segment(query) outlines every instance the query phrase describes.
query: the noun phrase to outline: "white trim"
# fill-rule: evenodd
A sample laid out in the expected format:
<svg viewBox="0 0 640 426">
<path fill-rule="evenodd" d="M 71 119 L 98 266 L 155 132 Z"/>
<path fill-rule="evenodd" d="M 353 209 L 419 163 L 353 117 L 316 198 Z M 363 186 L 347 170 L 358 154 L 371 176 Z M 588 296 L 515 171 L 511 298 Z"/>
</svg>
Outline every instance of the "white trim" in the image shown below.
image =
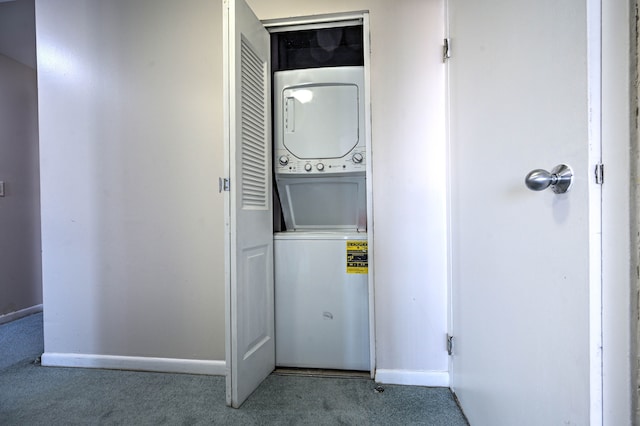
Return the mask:
<svg viewBox="0 0 640 426">
<path fill-rule="evenodd" d="M 231 204 L 230 191 L 223 191 L 224 203 L 225 249 L 225 368 L 226 384 L 225 393 L 227 406 L 231 406 L 231 396 L 233 375 L 231 374 L 232 368 L 232 347 L 231 300 L 232 285 L 231 276 L 231 249 Z M 230 179 L 231 135 L 230 125 L 231 121 L 231 94 L 229 85 L 231 72 L 230 49 L 229 45 L 231 38 L 230 34 L 231 28 L 229 4 L 229 0 L 223 0 L 223 103 L 224 151 L 224 177 Z"/>
<path fill-rule="evenodd" d="M 596 183 L 594 177 L 588 180 L 589 202 L 589 323 L 589 361 L 590 393 L 590 425 L 597 426 L 603 424 L 603 385 L 602 352 L 603 333 L 602 324 L 602 231 L 602 186 Z M 602 116 L 602 19 L 601 0 L 587 0 L 587 55 L 589 124 L 588 122 L 589 169 L 593 168 L 602 160 L 602 128 L 601 124 Z"/>
<path fill-rule="evenodd" d="M 293 31 L 309 30 L 316 29 L 331 28 L 362 25 L 362 20 L 355 19 L 353 20 L 337 21 L 333 21 L 323 22 L 312 24 L 299 24 L 283 26 L 276 26 L 268 27 L 265 23 L 265 28 L 269 28 L 268 29 L 270 33 L 275 33 Z"/>
<path fill-rule="evenodd" d="M 435 387 L 449 387 L 450 383 L 449 373 L 446 371 L 432 371 L 410 370 L 378 369 L 376 372 L 375 381 L 380 383 L 402 385 L 409 385 Z"/>
<path fill-rule="evenodd" d="M 455 336 L 455 330 L 453 306 L 454 287 L 453 284 L 453 239 L 452 196 L 453 192 L 452 185 L 452 161 L 451 118 L 452 114 L 451 107 L 451 93 L 450 60 L 443 57 L 445 72 L 445 119 L 446 161 L 446 231 L 447 273 L 447 332 L 448 336 Z M 450 7 L 449 0 L 443 0 L 444 39 L 450 40 L 450 18 L 449 13 Z M 455 393 L 455 385 L 454 381 L 455 375 L 455 367 L 452 354 L 447 357 L 448 369 L 450 377 L 450 387 Z"/>
<path fill-rule="evenodd" d="M 183 359 L 105 355 L 62 353 L 44 353 L 41 358 L 41 364 L 44 366 L 59 367 L 73 367 L 107 369 L 143 371 L 170 373 L 178 373 L 225 376 L 225 365 L 225 361 L 218 361 Z"/>
<path fill-rule="evenodd" d="M 261 21 L 262 23 L 269 32 L 276 32 L 306 29 L 305 26 L 311 26 L 326 23 L 339 24 L 345 21 L 355 21 L 363 19 L 363 15 L 368 13 L 368 11 L 361 11 L 359 12 L 335 13 L 296 17 L 270 19 Z"/>
<path fill-rule="evenodd" d="M 43 305 L 39 304 L 13 312 L 2 315 L 0 315 L 0 325 L 37 313 L 42 312 L 43 310 Z"/>
<path fill-rule="evenodd" d="M 371 99 L 371 66 L 370 61 L 371 57 L 370 40 L 370 21 L 368 12 L 363 12 L 362 17 L 363 32 L 364 64 L 364 87 L 365 117 L 365 148 L 368 158 L 366 165 L 366 193 L 368 253 L 369 264 L 368 265 L 369 329 L 370 355 L 370 373 L 372 380 L 375 376 L 376 370 L 376 337 L 375 314 L 375 270 L 374 235 L 373 164 L 372 128 L 373 126 L 371 112 L 372 108 Z"/>
</svg>

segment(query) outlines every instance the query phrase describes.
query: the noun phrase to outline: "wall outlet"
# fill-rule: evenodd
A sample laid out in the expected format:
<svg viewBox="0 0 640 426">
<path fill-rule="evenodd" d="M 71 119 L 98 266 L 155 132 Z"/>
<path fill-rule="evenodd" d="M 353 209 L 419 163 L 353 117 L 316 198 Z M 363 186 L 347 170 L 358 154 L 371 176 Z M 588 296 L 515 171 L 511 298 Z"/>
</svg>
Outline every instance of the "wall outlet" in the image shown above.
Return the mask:
<svg viewBox="0 0 640 426">
<path fill-rule="evenodd" d="M 4 181 L 0 181 L 0 197 L 4 197 L 5 195 L 5 185 Z"/>
</svg>

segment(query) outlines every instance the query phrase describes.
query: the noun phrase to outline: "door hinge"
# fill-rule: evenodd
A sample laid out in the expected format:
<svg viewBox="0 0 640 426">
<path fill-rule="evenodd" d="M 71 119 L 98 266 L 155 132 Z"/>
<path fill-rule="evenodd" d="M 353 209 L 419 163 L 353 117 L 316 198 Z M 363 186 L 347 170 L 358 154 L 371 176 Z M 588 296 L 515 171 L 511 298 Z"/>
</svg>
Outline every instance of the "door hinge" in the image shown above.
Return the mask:
<svg viewBox="0 0 640 426">
<path fill-rule="evenodd" d="M 443 51 L 443 62 L 445 62 L 449 59 L 451 58 L 450 40 L 449 38 L 445 38 L 444 40 Z"/>
<path fill-rule="evenodd" d="M 447 350 L 448 355 L 451 356 L 453 353 L 454 337 L 451 335 L 447 334 L 446 348 Z"/>
<path fill-rule="evenodd" d="M 224 191 L 230 191 L 230 180 L 229 178 L 225 178 L 219 177 L 219 193 L 223 192 Z"/>
<path fill-rule="evenodd" d="M 595 167 L 595 180 L 596 184 L 602 185 L 604 182 L 604 164 L 602 163 L 597 163 Z"/>
</svg>

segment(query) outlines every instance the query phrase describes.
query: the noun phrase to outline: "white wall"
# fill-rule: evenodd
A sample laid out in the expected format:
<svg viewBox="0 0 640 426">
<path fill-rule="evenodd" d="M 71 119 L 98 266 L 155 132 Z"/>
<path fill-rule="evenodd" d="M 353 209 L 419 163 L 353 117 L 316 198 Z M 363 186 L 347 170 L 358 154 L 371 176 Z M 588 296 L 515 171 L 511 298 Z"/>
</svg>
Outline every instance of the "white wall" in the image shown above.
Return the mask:
<svg viewBox="0 0 640 426">
<path fill-rule="evenodd" d="M 221 4 L 205 0 L 162 2 L 151 0 L 119 2 L 61 0 L 56 2 L 36 1 L 41 161 L 45 352 L 51 355 L 65 353 L 206 360 L 224 360 L 224 242 L 223 197 L 217 194 L 217 179 L 223 168 L 221 54 Z"/>
<path fill-rule="evenodd" d="M 9 318 L 21 311 L 26 310 L 42 303 L 42 296 L 40 250 L 40 220 L 38 154 L 37 101 L 36 71 L 0 53 L 0 181 L 5 181 L 5 197 L 0 197 L 0 226 L 2 230 L 0 240 L 0 317 L 4 315 Z"/>
<path fill-rule="evenodd" d="M 40 95 L 46 352 L 224 360 L 223 198 L 216 193 L 215 182 L 223 171 L 222 118 L 222 64 L 221 1 L 158 2 L 150 0 L 127 2 L 73 1 L 50 2 L 41 0 L 36 3 Z M 371 13 L 371 48 L 373 169 L 375 238 L 377 357 L 382 380 L 427 384 L 446 383 L 447 358 L 444 346 L 447 308 L 444 104 L 444 69 L 441 58 L 444 18 L 441 0 L 371 1 L 249 0 L 260 19 L 369 9 Z"/>
</svg>

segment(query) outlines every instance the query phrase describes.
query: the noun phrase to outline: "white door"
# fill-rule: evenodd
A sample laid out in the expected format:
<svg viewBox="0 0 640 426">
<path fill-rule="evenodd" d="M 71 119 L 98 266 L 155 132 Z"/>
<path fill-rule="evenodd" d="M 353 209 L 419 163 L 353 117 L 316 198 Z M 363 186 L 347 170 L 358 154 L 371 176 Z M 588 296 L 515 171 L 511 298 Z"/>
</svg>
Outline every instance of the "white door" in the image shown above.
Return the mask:
<svg viewBox="0 0 640 426">
<path fill-rule="evenodd" d="M 599 1 L 515 0 L 450 0 L 449 19 L 452 57 L 449 61 L 451 142 L 452 329 L 455 341 L 452 362 L 452 385 L 472 425 L 584 425 L 601 423 L 600 318 L 600 186 L 595 183 L 594 169 L 599 157 Z M 525 187 L 524 178 L 533 168 L 550 170 L 562 162 L 570 165 L 575 174 L 572 186 L 566 194 L 555 194 L 549 189 L 535 193 Z"/>
<path fill-rule="evenodd" d="M 225 70 L 225 127 L 228 149 L 228 175 L 230 179 L 228 225 L 230 242 L 227 281 L 227 318 L 231 320 L 227 327 L 226 352 L 227 372 L 227 404 L 238 408 L 275 367 L 273 268 L 273 237 L 272 216 L 271 159 L 270 79 L 269 34 L 243 0 L 224 0 Z"/>
</svg>

